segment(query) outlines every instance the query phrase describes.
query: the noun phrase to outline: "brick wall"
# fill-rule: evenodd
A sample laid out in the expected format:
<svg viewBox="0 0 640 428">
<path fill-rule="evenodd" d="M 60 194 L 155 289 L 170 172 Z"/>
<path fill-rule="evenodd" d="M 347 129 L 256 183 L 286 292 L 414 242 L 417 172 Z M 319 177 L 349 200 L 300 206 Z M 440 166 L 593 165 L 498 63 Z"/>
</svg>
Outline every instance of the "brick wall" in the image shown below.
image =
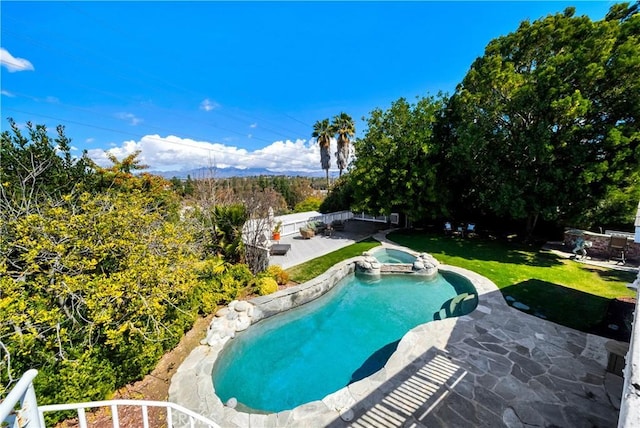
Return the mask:
<svg viewBox="0 0 640 428">
<path fill-rule="evenodd" d="M 587 252 L 590 256 L 607 259 L 612 255 L 617 258 L 620 254 L 610 254 L 609 246 L 611 235 L 607 234 L 601 234 L 575 229 L 569 229 L 564 232 L 564 244 L 568 247 L 570 252 L 574 247 L 574 243 L 578 236 L 582 235 L 586 241 L 590 241 L 592 244 L 592 248 L 587 248 Z M 628 259 L 640 260 L 640 243 L 635 243 L 633 237 L 627 237 L 628 249 L 625 257 Z"/>
</svg>

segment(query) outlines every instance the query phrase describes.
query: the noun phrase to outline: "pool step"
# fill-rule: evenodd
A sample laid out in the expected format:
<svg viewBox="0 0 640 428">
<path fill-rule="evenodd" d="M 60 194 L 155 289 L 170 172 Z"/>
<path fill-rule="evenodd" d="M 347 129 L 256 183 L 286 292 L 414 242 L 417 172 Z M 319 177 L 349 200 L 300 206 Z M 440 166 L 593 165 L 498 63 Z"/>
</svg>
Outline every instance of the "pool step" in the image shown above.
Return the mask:
<svg viewBox="0 0 640 428">
<path fill-rule="evenodd" d="M 392 273 L 396 272 L 401 273 L 412 272 L 413 270 L 413 265 L 411 264 L 382 264 L 380 270 L 381 272 Z"/>
</svg>

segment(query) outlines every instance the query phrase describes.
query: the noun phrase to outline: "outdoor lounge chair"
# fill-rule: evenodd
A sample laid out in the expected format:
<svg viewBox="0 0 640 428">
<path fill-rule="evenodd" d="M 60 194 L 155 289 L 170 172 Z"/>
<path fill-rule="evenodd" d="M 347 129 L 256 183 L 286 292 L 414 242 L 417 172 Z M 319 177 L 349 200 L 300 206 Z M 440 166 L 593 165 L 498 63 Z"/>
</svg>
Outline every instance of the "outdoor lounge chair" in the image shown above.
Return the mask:
<svg viewBox="0 0 640 428">
<path fill-rule="evenodd" d="M 609 259 L 617 259 L 621 260 L 622 264 L 626 263 L 625 255 L 628 249 L 628 241 L 627 236 L 621 235 L 612 235 L 610 239 L 609 248 Z"/>
<path fill-rule="evenodd" d="M 327 226 L 324 222 L 320 221 L 314 221 L 307 223 L 306 227 L 307 229 L 311 229 L 314 231 L 315 235 L 319 235 L 324 232 Z"/>
</svg>

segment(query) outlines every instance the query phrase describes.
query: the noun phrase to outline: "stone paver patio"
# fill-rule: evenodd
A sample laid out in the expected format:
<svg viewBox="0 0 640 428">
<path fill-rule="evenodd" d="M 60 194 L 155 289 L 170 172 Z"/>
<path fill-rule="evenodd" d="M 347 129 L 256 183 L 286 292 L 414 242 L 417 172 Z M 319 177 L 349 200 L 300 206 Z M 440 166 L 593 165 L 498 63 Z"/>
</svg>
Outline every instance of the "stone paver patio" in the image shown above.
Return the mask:
<svg viewBox="0 0 640 428">
<path fill-rule="evenodd" d="M 266 415 L 244 413 L 224 406 L 214 394 L 211 373 L 214 361 L 221 348 L 206 346 L 197 347 L 173 376 L 169 399 L 211 418 L 223 427 L 434 427 L 613 427 L 617 426 L 621 378 L 605 373 L 606 361 L 605 338 L 580 332 L 526 314 L 508 306 L 499 290 L 491 281 L 470 271 L 450 266 L 440 268 L 463 274 L 472 281 L 479 293 L 479 307 L 469 315 L 424 324 L 407 333 L 383 369 L 324 398 L 289 411 Z"/>
<path fill-rule="evenodd" d="M 461 318 L 428 323 L 415 329 L 407 335 L 383 371 L 395 373 L 378 373 L 369 382 L 376 383 L 376 379 L 387 378 L 375 386 L 373 392 L 359 398 L 352 408 L 355 417 L 350 423 L 337 418 L 329 425 L 333 427 L 409 426 L 416 427 L 519 427 L 531 426 L 552 427 L 615 427 L 617 423 L 619 402 L 607 392 L 606 382 L 610 390 L 621 389 L 621 378 L 605 374 L 606 356 L 604 345 L 607 339 L 583 333 L 525 314 L 506 305 L 500 292 L 484 290 L 480 298 L 480 305 L 474 312 Z M 358 387 L 349 386 L 353 396 Z M 440 340 L 428 339 L 434 336 L 441 336 Z M 486 282 L 481 277 L 475 281 Z"/>
</svg>

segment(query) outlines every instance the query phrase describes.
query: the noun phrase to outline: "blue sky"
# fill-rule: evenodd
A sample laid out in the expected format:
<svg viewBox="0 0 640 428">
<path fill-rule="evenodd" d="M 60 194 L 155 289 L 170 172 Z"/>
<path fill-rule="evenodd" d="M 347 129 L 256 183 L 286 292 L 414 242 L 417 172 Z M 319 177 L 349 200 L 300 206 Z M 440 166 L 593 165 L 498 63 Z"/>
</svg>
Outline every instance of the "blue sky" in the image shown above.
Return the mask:
<svg viewBox="0 0 640 428">
<path fill-rule="evenodd" d="M 267 2 L 1 2 L 1 128 L 7 129 L 7 116 L 22 124 L 27 121 L 47 125 L 53 135 L 56 125 L 63 124 L 78 154 L 86 148 L 92 158 L 105 165 L 105 149 L 121 158 L 138 149 L 152 170 L 178 170 L 208 166 L 310 171 L 320 170 L 319 152 L 311 136 L 313 122 L 345 112 L 355 119 L 359 137 L 367 127 L 361 118 L 377 107 L 386 109 L 393 100 L 453 91 L 475 58 L 482 55 L 489 40 L 516 30 L 521 20 L 534 20 L 575 5 L 577 15 L 588 15 L 594 20 L 602 19 L 613 2 Z M 332 173 L 337 170 L 332 155 Z"/>
</svg>

